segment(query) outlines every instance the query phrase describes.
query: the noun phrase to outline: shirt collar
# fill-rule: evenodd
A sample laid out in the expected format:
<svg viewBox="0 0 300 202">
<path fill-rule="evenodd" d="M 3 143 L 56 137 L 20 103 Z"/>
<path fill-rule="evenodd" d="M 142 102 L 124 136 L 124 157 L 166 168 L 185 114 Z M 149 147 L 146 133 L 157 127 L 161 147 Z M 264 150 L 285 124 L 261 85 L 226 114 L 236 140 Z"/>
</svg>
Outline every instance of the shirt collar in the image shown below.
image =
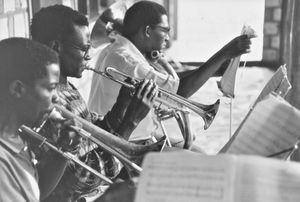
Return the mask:
<svg viewBox="0 0 300 202">
<path fill-rule="evenodd" d="M 0 135 L 0 142 L 1 142 L 5 145 L 11 150 L 15 153 L 19 153 L 23 150 L 26 150 L 27 146 L 24 140 L 18 135 L 3 135 L 3 133 L 1 137 Z"/>
<path fill-rule="evenodd" d="M 140 61 L 138 62 L 148 63 L 146 59 L 143 55 L 132 42 L 125 37 L 119 34 L 118 34 L 114 43 L 119 47 L 122 47 L 122 51 L 124 49 L 128 52 L 135 56 L 135 60 Z"/>
</svg>

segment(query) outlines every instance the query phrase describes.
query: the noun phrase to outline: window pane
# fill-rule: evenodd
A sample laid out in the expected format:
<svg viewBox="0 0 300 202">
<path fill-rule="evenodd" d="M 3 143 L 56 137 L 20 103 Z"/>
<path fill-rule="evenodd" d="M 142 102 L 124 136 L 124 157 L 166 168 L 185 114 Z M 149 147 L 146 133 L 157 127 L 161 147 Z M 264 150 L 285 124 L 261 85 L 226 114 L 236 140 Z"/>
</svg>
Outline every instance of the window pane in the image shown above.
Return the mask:
<svg viewBox="0 0 300 202">
<path fill-rule="evenodd" d="M 183 0 L 178 0 L 178 36 L 177 40 L 173 42 L 171 49 L 169 51 L 169 55 L 180 61 L 189 62 L 201 62 L 205 61 L 228 42 L 236 36 L 240 35 L 242 28 L 244 24 L 251 26 L 257 33 L 258 37 L 252 40 L 251 53 L 246 55 L 242 56 L 241 60 L 249 60 L 259 61 L 262 59 L 263 37 L 264 7 L 264 0 Z"/>
</svg>

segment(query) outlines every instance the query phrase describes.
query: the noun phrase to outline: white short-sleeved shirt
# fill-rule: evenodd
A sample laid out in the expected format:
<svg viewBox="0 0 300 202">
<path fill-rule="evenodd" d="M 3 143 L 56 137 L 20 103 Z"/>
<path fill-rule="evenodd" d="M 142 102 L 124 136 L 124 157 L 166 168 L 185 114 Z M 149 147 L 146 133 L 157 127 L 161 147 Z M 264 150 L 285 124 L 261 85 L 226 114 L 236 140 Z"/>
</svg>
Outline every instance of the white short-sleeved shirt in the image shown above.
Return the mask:
<svg viewBox="0 0 300 202">
<path fill-rule="evenodd" d="M 100 71 L 104 71 L 106 67 L 112 67 L 135 78 L 143 79 L 144 78 L 151 79 L 161 88 L 174 93 L 177 91 L 179 84 L 179 78 L 175 78 L 165 72 L 160 72 L 154 69 L 136 47 L 127 39 L 117 34 L 115 41 L 102 50 L 96 62 L 95 69 Z M 121 85 L 115 82 L 101 76 L 94 74 L 92 80 L 91 89 L 88 103 L 90 110 L 104 115 L 112 108 L 117 98 Z M 155 134 L 157 127 L 153 121 L 153 112 L 150 112 L 140 123 L 136 129 L 135 129 L 130 137 L 130 140 L 144 137 L 148 137 Z"/>
</svg>

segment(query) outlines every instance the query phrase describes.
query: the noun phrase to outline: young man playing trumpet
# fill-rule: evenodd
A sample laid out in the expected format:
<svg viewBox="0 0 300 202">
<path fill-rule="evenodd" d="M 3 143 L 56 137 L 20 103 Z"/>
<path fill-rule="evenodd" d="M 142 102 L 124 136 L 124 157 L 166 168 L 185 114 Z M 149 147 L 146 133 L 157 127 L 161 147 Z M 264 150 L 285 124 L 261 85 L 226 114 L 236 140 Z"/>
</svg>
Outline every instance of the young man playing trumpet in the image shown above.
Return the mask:
<svg viewBox="0 0 300 202">
<path fill-rule="evenodd" d="M 0 178 L 1 176 L 0 184 L 1 190 L 0 201 L 7 202 L 21 202 L 25 201 L 36 202 L 43 198 L 45 193 L 52 189 L 60 178 L 67 164 L 67 160 L 56 153 L 52 153 L 48 156 L 51 161 L 44 162 L 47 169 L 36 167 L 35 158 L 29 146 L 28 137 L 19 131 L 20 126 L 24 124 L 30 127 L 36 127 L 52 110 L 57 100 L 56 87 L 58 83 L 60 74 L 58 58 L 57 54 L 52 50 L 46 46 L 28 39 L 20 38 L 11 38 L 0 41 L 0 95 Z"/>
<path fill-rule="evenodd" d="M 60 67 L 61 73 L 57 87 L 59 99 L 58 103 L 77 115 L 106 130 L 122 137 L 127 137 L 148 112 L 157 93 L 157 86 L 151 81 L 147 80 L 139 84 L 132 98 L 131 94 L 125 87 L 121 90 L 116 103 L 108 113 L 103 117 L 89 111 L 83 99 L 77 89 L 68 81 L 68 77 L 80 78 L 85 67 L 87 67 L 90 59 L 90 35 L 88 27 L 88 21 L 86 17 L 78 12 L 68 7 L 61 5 L 57 5 L 44 8 L 35 14 L 32 20 L 31 30 L 32 38 L 47 45 L 57 52 L 60 58 Z M 83 171 L 74 165 L 69 165 L 65 173 L 57 187 L 52 194 L 48 197 L 46 201 L 75 201 L 83 195 L 93 192 L 102 182 L 90 174 Z M 95 167 L 101 173 L 112 179 L 119 173 L 119 169 L 118 164 L 112 156 L 88 141 L 83 141 L 78 156 L 86 163 Z"/>
<path fill-rule="evenodd" d="M 145 79 L 143 78 L 153 79 L 158 86 L 170 92 L 175 93 L 186 98 L 194 94 L 221 66 L 225 61 L 250 51 L 250 38 L 245 35 L 236 37 L 222 48 L 200 67 L 194 70 L 178 76 L 171 65 L 162 57 L 158 54 L 154 55 L 153 53 L 158 53 L 165 49 L 169 38 L 170 27 L 167 13 L 164 7 L 157 3 L 149 1 L 139 1 L 127 10 L 123 21 L 122 34 L 115 37 L 115 41 L 105 48 L 100 54 L 96 64 L 96 70 L 104 71 L 106 67 L 113 67 L 128 75 L 138 79 Z M 112 81 L 94 75 L 92 81 L 89 103 L 90 108 L 99 113 L 106 113 L 112 106 L 117 97 L 120 86 Z M 152 123 L 156 118 L 154 113 L 149 113 L 133 133 L 131 137 L 139 138 L 141 134 L 149 136 L 155 136 L 161 132 L 155 129 L 159 128 Z M 150 56 L 159 56 L 154 58 Z"/>
</svg>

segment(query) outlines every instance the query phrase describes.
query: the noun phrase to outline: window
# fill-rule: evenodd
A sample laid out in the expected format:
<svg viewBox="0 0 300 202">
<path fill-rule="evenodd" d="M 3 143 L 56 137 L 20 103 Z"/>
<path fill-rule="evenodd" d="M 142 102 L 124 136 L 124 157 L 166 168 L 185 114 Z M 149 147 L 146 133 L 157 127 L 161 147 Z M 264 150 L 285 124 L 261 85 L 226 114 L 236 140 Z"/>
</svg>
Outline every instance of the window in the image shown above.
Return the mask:
<svg viewBox="0 0 300 202">
<path fill-rule="evenodd" d="M 170 56 L 177 60 L 185 62 L 204 62 L 224 45 L 236 36 L 240 34 L 244 24 L 251 26 L 257 33 L 258 37 L 252 40 L 251 53 L 246 55 L 242 56 L 241 60 L 256 61 L 262 60 L 263 41 L 264 5 L 264 1 L 260 0 L 208 0 L 186 0 L 184 1 L 177 1 L 178 5 L 177 6 L 177 40 L 173 41 L 171 49 L 168 51 Z"/>
</svg>

